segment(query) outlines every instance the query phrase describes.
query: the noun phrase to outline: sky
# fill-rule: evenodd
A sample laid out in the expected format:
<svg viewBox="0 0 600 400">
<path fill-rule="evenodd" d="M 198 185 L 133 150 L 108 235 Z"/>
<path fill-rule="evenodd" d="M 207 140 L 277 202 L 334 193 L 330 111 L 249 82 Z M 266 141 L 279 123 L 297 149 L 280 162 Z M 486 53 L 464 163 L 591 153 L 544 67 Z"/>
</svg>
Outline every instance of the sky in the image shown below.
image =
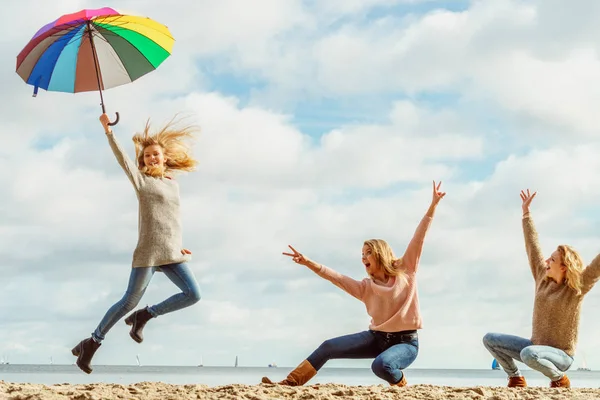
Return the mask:
<svg viewBox="0 0 600 400">
<path fill-rule="evenodd" d="M 366 276 L 360 259 L 363 240 L 383 237 L 400 256 L 429 205 L 432 180 L 440 181 L 447 194 L 439 206 L 425 242 L 418 277 L 422 326 L 419 355 L 412 368 L 490 368 L 492 358 L 481 343 L 487 331 L 530 336 L 534 288 L 522 238 L 520 189 L 538 191 L 531 208 L 545 255 L 561 243 L 573 245 L 588 263 L 600 250 L 600 173 L 600 113 L 600 3 L 594 0 L 564 1 L 302 0 L 181 0 L 173 4 L 156 0 L 94 1 L 60 0 L 52 2 L 25 0 L 5 4 L 2 11 L 12 16 L 0 25 L 0 187 L 0 355 L 12 363 L 72 364 L 71 348 L 93 331 L 108 308 L 124 294 L 137 238 L 137 202 L 133 188 L 115 160 L 98 121 L 100 110 L 98 92 L 72 94 L 40 91 L 37 97 L 15 72 L 15 57 L 39 28 L 62 15 L 86 8 L 113 7 L 124 13 L 150 17 L 168 26 L 176 41 L 172 54 L 158 69 L 132 83 L 103 92 L 108 114 L 121 113 L 121 122 L 113 128 L 120 143 L 133 156 L 132 134 L 142 129 L 147 119 L 158 126 L 179 112 L 192 117 L 201 128 L 193 149 L 199 163 L 197 171 L 179 177 L 184 246 L 194 252 L 190 265 L 200 283 L 202 300 L 192 307 L 149 321 L 143 344 L 133 342 L 123 321 L 111 329 L 93 364 L 134 364 L 136 354 L 147 365 L 232 365 L 237 355 L 242 366 L 295 366 L 326 339 L 368 329 L 369 318 L 362 303 L 281 254 L 289 243 L 312 259 L 359 280 Z M 582 307 L 575 369 L 585 357 L 590 368 L 600 369 L 599 319 L 600 287 L 587 294 Z M 156 304 L 177 291 L 163 274 L 155 275 L 139 307 Z M 368 367 L 372 360 L 330 361 L 327 366 Z"/>
</svg>

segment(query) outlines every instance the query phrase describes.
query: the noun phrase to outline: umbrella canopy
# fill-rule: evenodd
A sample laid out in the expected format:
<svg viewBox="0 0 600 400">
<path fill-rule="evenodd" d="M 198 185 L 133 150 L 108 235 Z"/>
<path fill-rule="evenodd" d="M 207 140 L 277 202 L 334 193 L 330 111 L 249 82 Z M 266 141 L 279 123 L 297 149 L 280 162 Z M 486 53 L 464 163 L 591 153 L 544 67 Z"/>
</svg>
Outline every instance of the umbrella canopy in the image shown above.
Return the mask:
<svg viewBox="0 0 600 400">
<path fill-rule="evenodd" d="M 171 54 L 174 40 L 167 27 L 149 18 L 136 16 L 123 15 L 111 8 L 84 10 L 63 16 L 41 28 L 17 56 L 16 73 L 27 83 L 34 86 L 34 97 L 39 88 L 49 91 L 66 92 L 72 93 L 99 90 L 102 99 L 102 90 L 129 83 L 154 70 Z"/>
</svg>

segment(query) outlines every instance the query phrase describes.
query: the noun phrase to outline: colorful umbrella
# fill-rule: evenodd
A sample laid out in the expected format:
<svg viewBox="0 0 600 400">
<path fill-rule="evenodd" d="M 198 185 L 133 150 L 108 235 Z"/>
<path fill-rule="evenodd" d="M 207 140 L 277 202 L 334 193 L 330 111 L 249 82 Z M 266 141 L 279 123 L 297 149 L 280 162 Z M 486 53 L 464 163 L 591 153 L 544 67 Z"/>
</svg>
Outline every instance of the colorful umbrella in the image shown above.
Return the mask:
<svg viewBox="0 0 600 400">
<path fill-rule="evenodd" d="M 100 94 L 102 111 L 105 112 L 102 90 L 129 83 L 154 70 L 171 54 L 174 40 L 166 26 L 145 17 L 123 15 L 110 8 L 84 10 L 63 16 L 41 28 L 17 56 L 16 72 L 26 83 L 34 86 L 34 98 L 40 88 L 50 91 L 67 92 L 73 93 L 98 90 Z M 116 119 L 111 125 L 118 123 L 120 114 L 116 113 Z"/>
</svg>

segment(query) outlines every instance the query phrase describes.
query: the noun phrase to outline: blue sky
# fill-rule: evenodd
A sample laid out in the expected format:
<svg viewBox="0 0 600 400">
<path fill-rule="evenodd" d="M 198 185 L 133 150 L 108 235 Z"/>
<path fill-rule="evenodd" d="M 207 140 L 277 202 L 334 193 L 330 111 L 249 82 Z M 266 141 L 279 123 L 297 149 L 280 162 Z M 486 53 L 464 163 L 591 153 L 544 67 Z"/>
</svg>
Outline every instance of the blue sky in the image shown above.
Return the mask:
<svg viewBox="0 0 600 400">
<path fill-rule="evenodd" d="M 589 16 L 600 14 L 593 0 L 571 7 L 561 42 L 556 41 L 555 21 L 565 12 L 557 2 L 529 1 L 448 2 L 385 0 L 304 2 L 300 0 L 220 1 L 182 1 L 170 6 L 158 1 L 62 1 L 36 6 L 43 17 L 30 17 L 31 1 L 7 6 L 16 18 L 1 27 L 0 51 L 11 61 L 39 27 L 65 13 L 104 5 L 153 18 L 169 26 L 177 41 L 174 52 L 159 69 L 130 84 L 104 92 L 108 113 L 120 112 L 122 120 L 114 130 L 124 147 L 133 155 L 130 138 L 150 116 L 157 125 L 179 111 L 192 115 L 202 128 L 194 149 L 200 161 L 198 171 L 180 178 L 184 242 L 194 253 L 191 265 L 200 282 L 203 299 L 195 306 L 149 323 L 143 347 L 132 342 L 123 323 L 112 329 L 95 362 L 127 365 L 139 354 L 146 364 L 195 365 L 201 356 L 205 365 L 229 365 L 237 354 L 245 365 L 295 366 L 325 339 L 366 329 L 369 321 L 361 303 L 280 255 L 290 243 L 312 258 L 359 280 L 365 277 L 359 254 L 364 239 L 381 236 L 401 255 L 430 200 L 431 180 L 441 180 L 447 192 L 427 237 L 419 273 L 419 292 L 424 325 L 416 368 L 488 368 L 491 359 L 480 342 L 488 330 L 529 336 L 533 289 L 522 240 L 519 190 L 529 187 L 540 192 L 532 207 L 546 254 L 560 243 L 572 243 L 589 262 L 599 251 L 595 203 L 600 194 L 597 128 L 600 85 L 600 61 L 596 53 L 600 30 Z M 13 61 L 0 64 L 0 131 L 5 142 L 0 149 L 0 180 L 4 192 L 0 220 L 0 270 L 6 278 L 0 291 L 0 352 L 16 363 L 72 363 L 70 348 L 93 330 L 105 311 L 123 294 L 137 234 L 137 203 L 132 188 L 113 158 L 97 119 L 100 113 L 97 93 L 71 95 L 41 91 L 34 100 L 29 87 L 15 74 Z M 599 324 L 594 316 L 600 300 L 595 288 L 583 303 L 579 345 L 592 369 L 600 368 Z M 155 276 L 142 303 L 156 303 L 176 290 L 163 276 Z M 332 361 L 331 366 L 369 366 L 367 361 Z"/>
</svg>

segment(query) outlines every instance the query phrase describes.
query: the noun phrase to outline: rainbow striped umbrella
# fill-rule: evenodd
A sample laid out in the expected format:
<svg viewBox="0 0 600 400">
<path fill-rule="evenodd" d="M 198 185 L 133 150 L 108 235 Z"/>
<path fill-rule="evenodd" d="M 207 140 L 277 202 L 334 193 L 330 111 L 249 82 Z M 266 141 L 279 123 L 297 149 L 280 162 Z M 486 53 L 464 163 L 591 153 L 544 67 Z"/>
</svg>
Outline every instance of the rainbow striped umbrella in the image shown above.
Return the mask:
<svg viewBox="0 0 600 400">
<path fill-rule="evenodd" d="M 148 18 L 121 14 L 110 8 L 80 10 L 76 13 L 64 15 L 41 28 L 17 56 L 16 72 L 26 83 L 34 86 L 34 98 L 40 88 L 49 91 L 68 92 L 73 93 L 99 90 L 102 109 L 105 112 L 102 90 L 129 83 L 154 70 L 171 54 L 174 40 L 167 27 Z M 112 124 L 116 124 L 120 118 L 117 112 L 117 119 Z"/>
</svg>

